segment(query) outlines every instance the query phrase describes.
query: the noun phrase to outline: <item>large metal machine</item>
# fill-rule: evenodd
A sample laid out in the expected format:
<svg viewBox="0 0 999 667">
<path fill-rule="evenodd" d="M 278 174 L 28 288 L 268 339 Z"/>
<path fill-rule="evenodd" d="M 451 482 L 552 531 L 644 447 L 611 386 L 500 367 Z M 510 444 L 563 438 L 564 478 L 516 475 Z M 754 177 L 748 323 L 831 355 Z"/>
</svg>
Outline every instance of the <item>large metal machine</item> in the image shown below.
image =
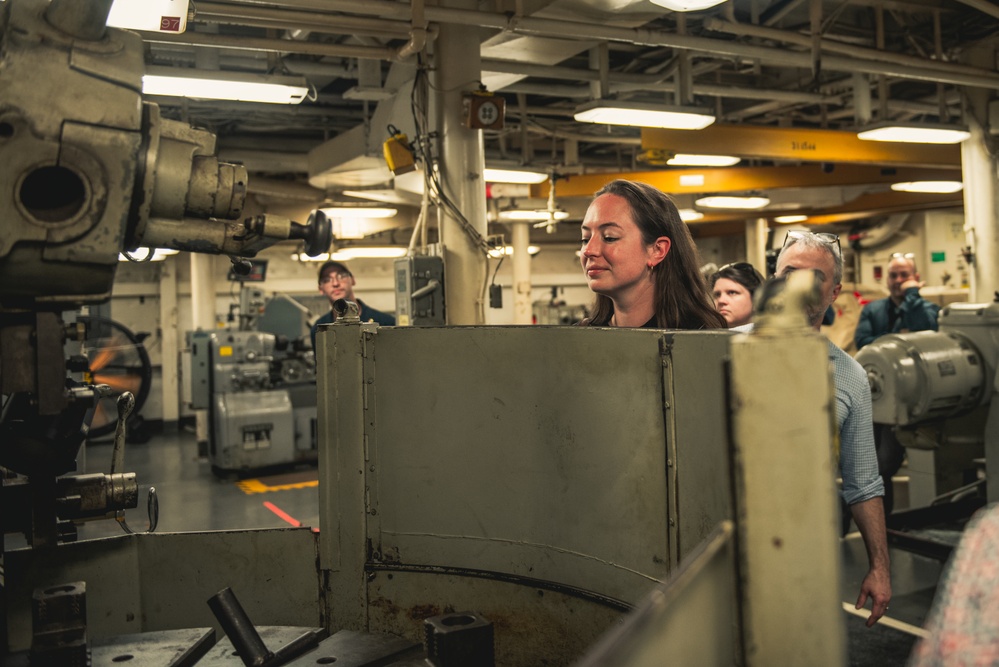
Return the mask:
<svg viewBox="0 0 999 667">
<path fill-rule="evenodd" d="M 884 335 L 858 352 L 856 358 L 867 370 L 872 389 L 874 422 L 894 426 L 897 438 L 907 449 L 911 505 L 924 508 L 949 493 L 975 483 L 985 459 L 999 460 L 999 301 L 986 304 L 953 303 L 945 307 L 939 315 L 939 331 Z M 988 468 L 987 495 L 989 501 L 999 500 L 999 470 Z"/>
<path fill-rule="evenodd" d="M 309 311 L 303 306 L 284 294 L 267 298 L 261 289 L 244 286 L 241 291 L 240 327 L 236 330 L 197 331 L 188 333 L 188 346 L 191 352 L 191 408 L 207 410 L 210 424 L 208 458 L 216 473 L 242 472 L 295 463 L 313 463 L 317 460 L 316 385 L 315 361 L 310 339 Z"/>
<path fill-rule="evenodd" d="M 0 429 L 0 464 L 4 469 L 4 531 L 23 532 L 31 545 L 55 544 L 81 517 L 112 516 L 137 501 L 135 476 L 124 472 L 117 454 L 111 473 L 68 482 L 97 401 L 109 391 L 106 387 L 83 382 L 88 360 L 74 355 L 87 335 L 84 321 L 74 318 L 79 307 L 109 299 L 120 251 L 146 246 L 247 257 L 281 240 L 300 239 L 314 255 L 330 245 L 330 223 L 319 215 L 304 225 L 269 215 L 239 219 L 246 191 L 246 169 L 217 160 L 213 134 L 161 118 L 157 106 L 142 101 L 143 43 L 137 34 L 105 27 L 111 0 L 81 3 L 70 0 L 16 0 L 0 7 L 0 152 L 2 156 L 0 212 L 0 388 L 4 398 Z"/>
</svg>

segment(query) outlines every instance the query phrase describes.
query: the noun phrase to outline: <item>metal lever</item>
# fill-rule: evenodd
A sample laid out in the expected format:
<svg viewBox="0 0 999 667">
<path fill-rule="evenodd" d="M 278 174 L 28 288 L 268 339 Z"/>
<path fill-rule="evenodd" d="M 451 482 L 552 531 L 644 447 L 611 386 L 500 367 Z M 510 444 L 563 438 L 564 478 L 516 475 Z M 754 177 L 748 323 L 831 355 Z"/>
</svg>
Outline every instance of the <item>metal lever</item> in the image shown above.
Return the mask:
<svg viewBox="0 0 999 667">
<path fill-rule="evenodd" d="M 227 587 L 208 600 L 208 605 L 233 645 L 246 667 L 276 667 L 291 660 L 317 645 L 325 633 L 321 628 L 307 632 L 287 644 L 276 652 L 269 651 L 231 589 Z"/>
<path fill-rule="evenodd" d="M 131 392 L 123 391 L 117 399 L 118 419 L 116 427 L 112 456 L 111 471 L 112 476 L 119 472 L 124 466 L 124 454 L 127 431 L 126 422 L 135 405 L 135 397 Z M 149 521 L 149 526 L 145 532 L 150 533 L 154 532 L 158 523 L 158 498 L 154 487 L 150 487 L 147 500 L 147 513 Z M 126 522 L 124 510 L 117 510 L 115 518 L 127 534 L 134 534 Z"/>
</svg>

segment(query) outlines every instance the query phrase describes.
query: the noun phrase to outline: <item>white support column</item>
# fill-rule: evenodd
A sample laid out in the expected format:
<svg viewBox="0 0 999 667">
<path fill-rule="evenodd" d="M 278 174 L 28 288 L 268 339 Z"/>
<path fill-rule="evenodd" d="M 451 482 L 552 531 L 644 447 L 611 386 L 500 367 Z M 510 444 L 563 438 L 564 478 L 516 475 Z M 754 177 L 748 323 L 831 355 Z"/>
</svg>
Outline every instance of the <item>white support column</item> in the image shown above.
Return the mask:
<svg viewBox="0 0 999 667">
<path fill-rule="evenodd" d="M 435 86 L 438 117 L 437 126 L 441 139 L 441 176 L 445 190 L 472 228 L 484 237 L 487 233 L 483 140 L 481 130 L 471 130 L 463 126 L 462 111 L 462 94 L 476 89 L 481 73 L 480 38 L 478 30 L 470 30 L 465 26 L 441 23 L 439 36 L 434 43 Z M 441 236 L 445 244 L 445 283 L 447 323 L 453 325 L 485 324 L 485 282 L 488 269 L 486 256 L 449 212 L 445 211 L 441 221 Z M 447 7 L 474 10 L 478 5 L 472 0 L 451 0 L 442 4 Z"/>
<path fill-rule="evenodd" d="M 766 275 L 766 255 L 768 231 L 768 223 L 766 218 L 757 218 L 746 221 L 745 227 L 746 249 L 746 261 L 753 265 L 762 274 Z"/>
<path fill-rule="evenodd" d="M 964 115 L 964 121 L 968 126 L 972 136 L 961 144 L 962 166 L 966 238 L 975 258 L 973 266 L 969 266 L 971 302 L 991 302 L 999 286 L 999 230 L 996 222 L 999 217 L 999 198 L 996 194 L 997 162 L 991 155 L 987 145 L 989 128 L 982 125 L 989 116 L 990 92 L 969 87 L 963 91 L 967 101 L 968 110 Z M 994 66 L 997 51 L 991 44 L 967 50 L 962 59 L 966 64 L 990 68 Z"/>
<path fill-rule="evenodd" d="M 512 227 L 512 241 L 513 253 L 512 257 L 513 279 L 513 301 L 514 307 L 513 324 L 532 324 L 532 294 L 531 259 L 529 253 L 529 247 L 530 223 L 514 223 Z"/>
<path fill-rule="evenodd" d="M 159 325 L 161 344 L 161 362 L 162 418 L 165 429 L 173 430 L 179 420 L 180 395 L 178 378 L 180 365 L 177 299 L 177 266 L 178 256 L 170 256 L 160 264 L 159 289 L 160 296 L 159 301 Z"/>
<path fill-rule="evenodd" d="M 191 267 L 192 325 L 195 330 L 200 329 L 212 332 L 215 328 L 216 311 L 214 276 L 214 255 L 192 253 L 190 257 Z M 197 437 L 198 443 L 208 443 L 209 429 L 207 411 L 200 410 L 196 412 Z"/>
<path fill-rule="evenodd" d="M 971 292 L 970 302 L 992 302 L 994 292 L 999 289 L 999 234 L 996 223 L 999 212 L 995 190 L 997 173 L 995 160 L 990 156 L 985 144 L 986 136 L 983 127 L 972 117 L 969 123 L 971 137 L 962 143 L 962 167 L 964 191 L 965 230 L 968 244 L 975 256 L 974 266 L 969 267 Z"/>
</svg>

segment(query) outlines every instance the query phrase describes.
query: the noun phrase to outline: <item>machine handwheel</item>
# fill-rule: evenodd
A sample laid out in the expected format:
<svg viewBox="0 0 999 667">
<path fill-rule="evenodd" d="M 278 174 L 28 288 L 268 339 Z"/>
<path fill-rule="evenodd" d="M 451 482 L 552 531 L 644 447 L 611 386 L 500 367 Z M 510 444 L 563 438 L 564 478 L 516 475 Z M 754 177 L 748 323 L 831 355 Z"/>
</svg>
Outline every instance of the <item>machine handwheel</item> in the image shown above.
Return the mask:
<svg viewBox="0 0 999 667">
<path fill-rule="evenodd" d="M 140 339 L 127 328 L 111 319 L 87 316 L 82 316 L 77 319 L 86 326 L 87 334 L 82 346 L 82 354 L 87 357 L 89 369 L 85 376 L 86 383 L 109 385 L 113 391 L 112 395 L 100 399 L 90 426 L 89 437 L 94 438 L 111 434 L 115 431 L 117 420 L 117 396 L 125 391 L 131 391 L 135 398 L 135 406 L 131 414 L 138 415 L 150 392 L 152 380 L 152 368 L 149 357 Z"/>
</svg>

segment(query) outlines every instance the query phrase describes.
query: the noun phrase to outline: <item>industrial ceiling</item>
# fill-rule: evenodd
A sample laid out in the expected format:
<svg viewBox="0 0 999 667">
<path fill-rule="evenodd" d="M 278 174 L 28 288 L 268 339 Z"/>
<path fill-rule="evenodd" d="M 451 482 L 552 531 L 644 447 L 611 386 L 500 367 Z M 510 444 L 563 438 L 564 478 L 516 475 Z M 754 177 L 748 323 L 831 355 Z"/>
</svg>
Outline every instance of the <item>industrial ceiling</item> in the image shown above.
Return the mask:
<svg viewBox="0 0 999 667">
<path fill-rule="evenodd" d="M 571 213 L 612 173 L 652 181 L 686 205 L 703 192 L 766 191 L 774 202 L 772 212 L 802 209 L 820 223 L 875 224 L 887 216 L 910 211 L 961 206 L 962 195 L 906 195 L 889 191 L 890 182 L 902 178 L 960 178 L 960 149 L 956 146 L 876 145 L 855 140 L 856 129 L 876 120 L 926 121 L 989 124 L 984 104 L 999 87 L 995 61 L 999 7 L 986 0 L 730 0 L 707 10 L 675 13 L 645 0 L 498 0 L 442 6 L 384 0 L 235 0 L 191 3 L 193 15 L 184 34 L 145 33 L 148 65 L 305 75 L 316 94 L 298 105 L 271 105 L 158 97 L 165 114 L 216 132 L 223 157 L 245 163 L 251 174 L 251 192 L 304 199 L 353 193 L 400 191 L 383 166 L 367 178 L 363 173 L 379 159 L 388 124 L 414 133 L 410 95 L 414 78 L 421 72 L 432 82 L 440 25 L 460 25 L 480 35 L 482 74 L 468 89 L 482 88 L 506 99 L 506 122 L 501 130 L 483 130 L 486 164 L 522 165 L 557 174 L 556 195 Z M 713 110 L 718 122 L 700 131 L 653 130 L 575 122 L 572 111 L 595 97 L 666 104 L 693 104 Z M 685 168 L 662 167 L 664 158 L 679 152 L 725 153 L 744 158 L 737 166 L 713 169 L 703 185 L 683 188 Z M 746 212 L 708 215 L 698 225 L 705 234 L 740 232 Z M 532 196 L 545 198 L 548 185 L 533 187 Z"/>
</svg>

